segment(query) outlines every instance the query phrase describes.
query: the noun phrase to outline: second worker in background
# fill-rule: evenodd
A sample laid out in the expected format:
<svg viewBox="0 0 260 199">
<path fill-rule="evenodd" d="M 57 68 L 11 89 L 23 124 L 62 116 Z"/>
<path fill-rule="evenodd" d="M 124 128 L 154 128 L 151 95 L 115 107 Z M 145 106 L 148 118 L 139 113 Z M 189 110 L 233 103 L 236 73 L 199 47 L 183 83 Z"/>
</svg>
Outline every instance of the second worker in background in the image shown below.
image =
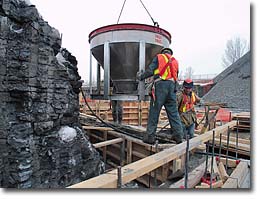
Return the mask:
<svg viewBox="0 0 260 199">
<path fill-rule="evenodd" d="M 183 85 L 183 90 L 178 92 L 177 95 L 178 108 L 183 127 L 184 133 L 184 139 L 186 139 L 186 135 L 189 135 L 189 139 L 194 137 L 194 132 L 195 126 L 197 123 L 197 119 L 195 110 L 194 105 L 198 103 L 203 103 L 203 100 L 197 96 L 193 90 L 193 83 L 192 79 L 188 79 L 190 78 L 184 80 Z"/>
<path fill-rule="evenodd" d="M 137 73 L 137 79 L 141 81 L 152 76 L 154 79 L 154 83 L 151 95 L 150 107 L 147 128 L 145 135 L 144 133 L 143 141 L 150 144 L 155 144 L 155 136 L 159 118 L 160 112 L 163 105 L 165 107 L 171 128 L 172 134 L 172 139 L 178 143 L 182 143 L 183 133 L 182 126 L 179 114 L 177 109 L 176 92 L 176 87 L 178 75 L 178 61 L 172 56 L 173 52 L 170 48 L 163 48 L 160 54 L 157 55 L 144 73 Z"/>
</svg>

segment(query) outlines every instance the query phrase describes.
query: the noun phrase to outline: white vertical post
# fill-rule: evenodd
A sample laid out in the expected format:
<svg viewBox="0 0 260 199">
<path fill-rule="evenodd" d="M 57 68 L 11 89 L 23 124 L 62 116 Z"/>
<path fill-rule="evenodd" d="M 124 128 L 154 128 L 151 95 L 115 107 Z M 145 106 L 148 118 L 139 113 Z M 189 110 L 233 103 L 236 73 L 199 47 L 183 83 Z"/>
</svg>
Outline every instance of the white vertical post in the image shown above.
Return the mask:
<svg viewBox="0 0 260 199">
<path fill-rule="evenodd" d="M 110 88 L 110 51 L 109 42 L 105 42 L 104 47 L 104 98 L 107 99 L 108 99 L 109 92 Z"/>
<path fill-rule="evenodd" d="M 139 48 L 139 72 L 144 71 L 145 69 L 145 41 L 140 41 Z M 144 100 L 145 98 L 145 82 L 143 81 L 139 81 L 138 88 L 139 101 L 140 100 Z"/>
</svg>

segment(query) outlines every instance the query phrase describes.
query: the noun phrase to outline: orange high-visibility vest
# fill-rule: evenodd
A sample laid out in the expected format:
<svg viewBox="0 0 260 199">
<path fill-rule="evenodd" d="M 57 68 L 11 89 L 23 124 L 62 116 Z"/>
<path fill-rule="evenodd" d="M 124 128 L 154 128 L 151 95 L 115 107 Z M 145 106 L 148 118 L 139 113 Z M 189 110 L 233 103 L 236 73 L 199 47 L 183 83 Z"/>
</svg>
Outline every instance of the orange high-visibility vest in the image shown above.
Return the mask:
<svg viewBox="0 0 260 199">
<path fill-rule="evenodd" d="M 178 61 L 172 56 L 168 54 L 159 54 L 157 55 L 158 61 L 158 68 L 154 71 L 154 75 L 159 74 L 161 78 L 161 79 L 166 80 L 173 78 L 176 82 L 178 78 Z"/>
<path fill-rule="evenodd" d="M 182 99 L 179 111 L 181 112 L 185 112 L 190 110 L 194 108 L 194 105 L 196 101 L 195 93 L 193 92 L 192 91 L 191 97 L 187 96 L 184 92 L 183 95 L 183 99 Z"/>
</svg>

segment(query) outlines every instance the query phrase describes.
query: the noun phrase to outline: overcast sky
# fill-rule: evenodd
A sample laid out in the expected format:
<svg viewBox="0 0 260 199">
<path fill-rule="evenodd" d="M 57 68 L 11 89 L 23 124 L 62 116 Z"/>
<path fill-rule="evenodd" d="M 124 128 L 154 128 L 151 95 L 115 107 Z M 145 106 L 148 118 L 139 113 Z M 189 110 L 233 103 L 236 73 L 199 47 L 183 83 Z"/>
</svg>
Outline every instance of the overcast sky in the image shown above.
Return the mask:
<svg viewBox="0 0 260 199">
<path fill-rule="evenodd" d="M 222 57 L 224 53 L 227 41 L 237 36 L 250 42 L 250 1 L 246 0 L 149 0 L 142 0 L 154 19 L 159 23 L 160 27 L 171 33 L 172 37 L 172 44 L 169 46 L 174 50 L 174 55 L 179 62 L 179 66 L 181 71 L 185 72 L 187 67 L 192 67 L 195 74 L 215 74 L 219 73 L 223 70 L 222 61 Z M 62 47 L 66 48 L 77 57 L 79 72 L 84 80 L 88 79 L 89 63 L 89 48 L 88 36 L 91 31 L 95 29 L 103 26 L 117 23 L 120 11 L 124 0 L 96 0 L 92 1 L 84 0 L 75 0 L 71 1 L 57 0 L 30 0 L 36 7 L 45 20 L 52 26 L 59 30 L 63 37 Z M 140 23 L 153 25 L 152 21 L 139 0 L 127 0 L 121 17 L 119 23 Z"/>
</svg>

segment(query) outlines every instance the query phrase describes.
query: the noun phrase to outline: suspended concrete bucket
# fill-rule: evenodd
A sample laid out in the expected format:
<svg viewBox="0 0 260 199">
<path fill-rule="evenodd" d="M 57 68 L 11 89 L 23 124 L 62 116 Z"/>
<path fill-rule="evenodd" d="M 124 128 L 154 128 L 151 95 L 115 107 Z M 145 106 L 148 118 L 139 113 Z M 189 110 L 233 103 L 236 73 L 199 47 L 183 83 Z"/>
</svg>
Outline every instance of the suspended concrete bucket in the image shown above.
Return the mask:
<svg viewBox="0 0 260 199">
<path fill-rule="evenodd" d="M 91 54 L 94 56 L 98 63 L 97 76 L 97 92 L 95 93 L 91 91 L 92 97 L 94 99 L 128 100 L 144 100 L 145 96 L 144 81 L 140 81 L 136 80 L 136 75 L 138 71 L 144 70 L 150 64 L 152 60 L 160 51 L 164 47 L 168 47 L 171 42 L 171 34 L 165 30 L 158 27 L 142 24 L 128 23 L 126 24 L 119 24 L 104 26 L 93 31 L 89 34 L 89 38 Z M 100 65 L 104 70 L 104 77 L 103 92 L 101 88 L 100 75 Z M 90 69 L 90 81 L 92 78 L 92 63 Z M 110 86 L 114 87 L 113 92 L 110 92 Z"/>
</svg>

